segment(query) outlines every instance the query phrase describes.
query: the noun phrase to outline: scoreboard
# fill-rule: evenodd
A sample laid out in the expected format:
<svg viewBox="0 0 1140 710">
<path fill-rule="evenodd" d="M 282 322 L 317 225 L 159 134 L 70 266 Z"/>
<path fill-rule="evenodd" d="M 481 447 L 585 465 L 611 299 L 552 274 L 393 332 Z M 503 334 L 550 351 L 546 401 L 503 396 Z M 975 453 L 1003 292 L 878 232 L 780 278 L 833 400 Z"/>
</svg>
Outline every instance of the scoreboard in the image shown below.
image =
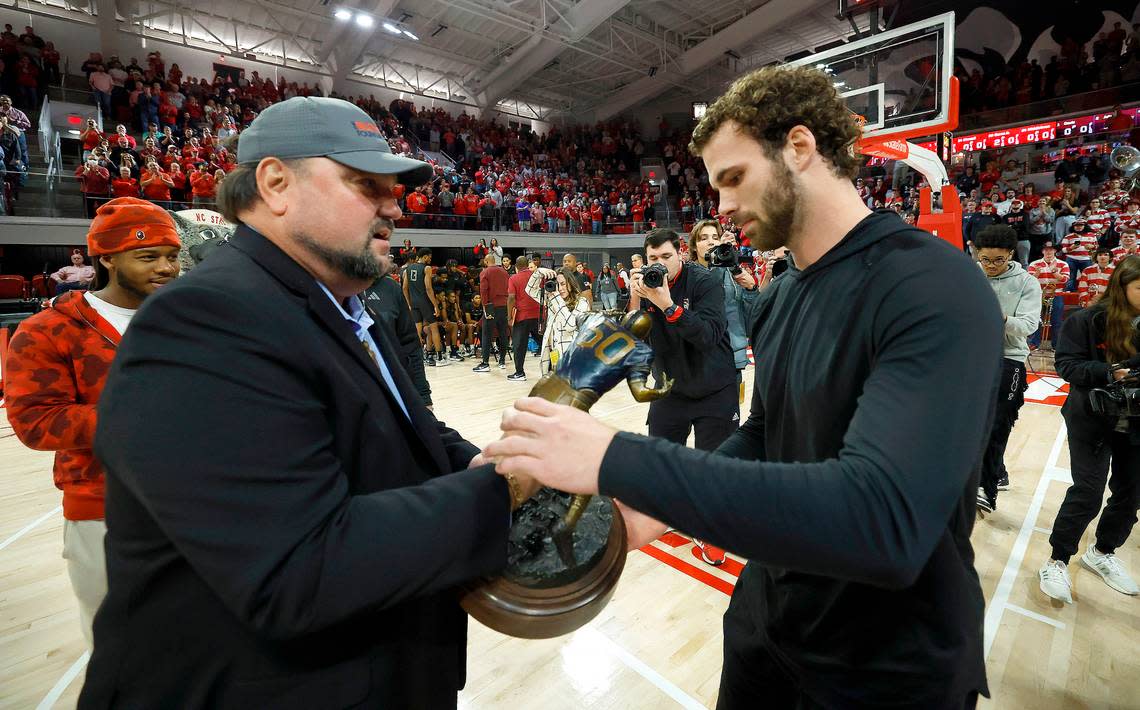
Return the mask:
<svg viewBox="0 0 1140 710">
<path fill-rule="evenodd" d="M 1114 114 L 1108 113 L 1087 115 L 1059 121 L 1048 121 L 1004 129 L 953 137 L 951 150 L 955 153 L 981 151 L 1072 138 L 1099 133 L 1108 130 L 1108 123 Z M 1130 118 L 1133 126 L 1137 125 L 1137 117 L 1140 112 L 1139 107 L 1126 110 L 1122 112 Z M 918 144 L 932 150 L 937 149 L 935 140 Z"/>
</svg>

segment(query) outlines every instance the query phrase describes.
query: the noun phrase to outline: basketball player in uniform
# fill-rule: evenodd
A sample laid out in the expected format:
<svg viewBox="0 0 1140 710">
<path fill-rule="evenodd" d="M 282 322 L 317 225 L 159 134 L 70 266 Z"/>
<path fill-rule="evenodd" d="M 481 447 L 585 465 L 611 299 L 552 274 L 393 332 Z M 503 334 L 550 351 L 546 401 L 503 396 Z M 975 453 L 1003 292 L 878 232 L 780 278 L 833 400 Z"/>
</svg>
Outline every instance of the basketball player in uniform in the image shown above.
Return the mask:
<svg viewBox="0 0 1140 710">
<path fill-rule="evenodd" d="M 440 309 L 432 284 L 431 249 L 426 246 L 417 250 L 415 260 L 408 265 L 405 270 L 403 284 L 404 295 L 411 310 L 416 329 L 426 347 L 425 364 L 431 368 L 437 365 L 437 353 L 439 366 L 448 364 L 445 358 L 439 322 Z"/>
</svg>

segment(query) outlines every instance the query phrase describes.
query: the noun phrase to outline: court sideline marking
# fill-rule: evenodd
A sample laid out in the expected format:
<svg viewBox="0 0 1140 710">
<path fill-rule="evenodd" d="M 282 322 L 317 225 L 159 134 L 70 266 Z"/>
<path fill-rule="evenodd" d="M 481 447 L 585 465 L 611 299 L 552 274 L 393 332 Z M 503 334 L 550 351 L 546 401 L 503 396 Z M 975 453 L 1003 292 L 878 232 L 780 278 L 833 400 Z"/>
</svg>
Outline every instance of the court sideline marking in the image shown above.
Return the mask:
<svg viewBox="0 0 1140 710">
<path fill-rule="evenodd" d="M 1042 469 L 1038 484 L 993 597 L 986 611 L 984 621 L 984 658 L 988 658 L 1005 610 L 1010 606 L 1008 601 L 1019 570 L 1023 562 L 1029 541 L 1036 528 L 1035 524 L 1040 512 L 1049 484 L 1058 478 L 1056 464 L 1067 436 L 1067 429 L 1063 420 L 1046 462 Z"/>
<path fill-rule="evenodd" d="M 5 540 L 0 545 L 0 550 L 4 549 L 57 513 L 62 512 L 62 505 L 57 505 L 55 508 L 45 513 Z"/>
<path fill-rule="evenodd" d="M 686 693 L 659 673 L 628 651 L 600 632 L 590 627 L 585 627 L 577 631 L 577 635 L 586 636 L 592 643 L 596 644 L 647 680 L 686 710 L 707 710 L 705 705 Z"/>
<path fill-rule="evenodd" d="M 64 692 L 85 667 L 90 657 L 90 651 L 86 650 L 72 665 L 37 706 L 36 710 L 51 710 Z"/>
</svg>

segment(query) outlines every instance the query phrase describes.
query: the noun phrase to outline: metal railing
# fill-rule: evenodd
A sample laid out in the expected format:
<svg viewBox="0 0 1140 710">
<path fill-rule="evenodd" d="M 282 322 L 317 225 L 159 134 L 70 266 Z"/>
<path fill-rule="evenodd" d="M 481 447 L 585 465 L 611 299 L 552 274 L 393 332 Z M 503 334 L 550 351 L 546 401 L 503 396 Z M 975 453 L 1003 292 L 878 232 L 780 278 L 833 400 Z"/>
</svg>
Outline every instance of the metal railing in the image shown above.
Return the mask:
<svg viewBox="0 0 1140 710">
<path fill-rule="evenodd" d="M 1009 124 L 1046 119 L 1050 117 L 1080 112 L 1086 112 L 1140 100 L 1140 81 L 1112 87 L 998 109 L 977 112 L 961 115 L 956 134 L 964 134 L 975 129 L 996 128 Z"/>
</svg>

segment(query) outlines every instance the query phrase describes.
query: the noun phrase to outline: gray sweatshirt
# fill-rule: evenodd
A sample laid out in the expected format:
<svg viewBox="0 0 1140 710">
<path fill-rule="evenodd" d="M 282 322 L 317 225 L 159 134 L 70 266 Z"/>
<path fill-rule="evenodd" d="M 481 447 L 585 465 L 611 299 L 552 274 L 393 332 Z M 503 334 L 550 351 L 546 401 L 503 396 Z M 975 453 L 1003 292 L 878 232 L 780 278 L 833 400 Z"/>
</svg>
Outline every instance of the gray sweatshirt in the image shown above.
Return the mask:
<svg viewBox="0 0 1140 710">
<path fill-rule="evenodd" d="M 997 277 L 987 279 L 999 302 L 1002 314 L 1006 317 L 1004 329 L 1003 357 L 1021 362 L 1026 360 L 1029 352 L 1027 337 L 1037 330 L 1041 323 L 1042 291 L 1037 279 L 1032 276 L 1017 262 L 1011 262 L 1008 269 Z"/>
</svg>

